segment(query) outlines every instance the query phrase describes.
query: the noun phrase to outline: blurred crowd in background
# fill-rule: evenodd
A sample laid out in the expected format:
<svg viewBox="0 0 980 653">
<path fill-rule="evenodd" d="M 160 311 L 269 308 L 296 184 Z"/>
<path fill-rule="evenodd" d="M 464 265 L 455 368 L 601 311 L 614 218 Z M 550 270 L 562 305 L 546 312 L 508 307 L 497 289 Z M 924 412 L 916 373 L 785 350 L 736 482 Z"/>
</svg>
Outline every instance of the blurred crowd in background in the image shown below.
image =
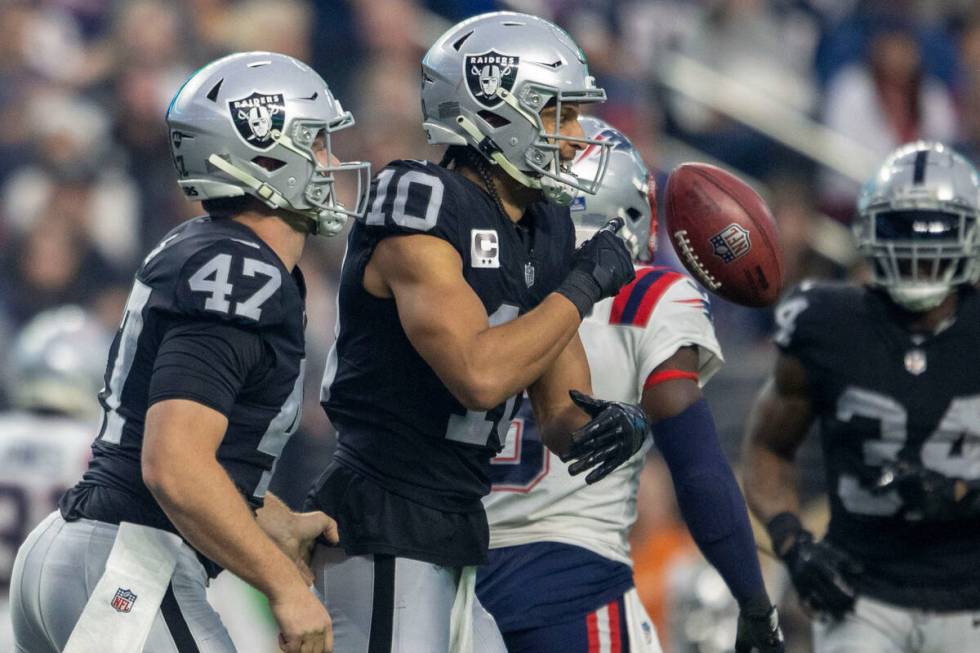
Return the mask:
<svg viewBox="0 0 980 653">
<path fill-rule="evenodd" d="M 516 0 L 508 3 L 489 0 L 169 0 L 5 0 L 0 3 L 0 353 L 32 315 L 66 303 L 82 305 L 111 330 L 116 329 L 133 274 L 143 254 L 174 225 L 202 211 L 178 192 L 163 118 L 169 101 L 185 77 L 210 59 L 238 50 L 272 50 L 310 62 L 358 122 L 333 144 L 342 159 L 370 160 L 377 170 L 395 158 L 439 158 L 441 152 L 427 145 L 420 125 L 419 62 L 428 45 L 452 23 L 485 10 L 514 9 L 551 18 L 567 29 L 585 50 L 591 69 L 610 99 L 595 112 L 628 134 L 663 181 L 671 168 L 686 159 L 716 162 L 751 180 L 769 201 L 781 233 L 789 284 L 809 276 L 842 278 L 862 274 L 847 232 L 860 182 L 897 144 L 921 138 L 950 142 L 975 163 L 980 157 L 980 13 L 974 0 Z M 344 239 L 312 242 L 302 264 L 309 285 L 308 390 L 302 431 L 287 446 L 272 488 L 295 506 L 330 454 L 334 435 L 317 402 L 320 373 L 334 334 L 334 298 Z M 727 366 L 706 389 L 729 452 L 736 457 L 748 407 L 771 362 L 769 311 L 743 309 L 714 300 L 715 325 L 726 351 Z M 635 533 L 638 586 L 668 639 L 693 639 L 691 631 L 672 636 L 664 609 L 671 592 L 670 562 L 693 549 L 673 508 L 669 480 L 654 458 L 641 499 L 641 520 Z M 662 238 L 659 259 L 676 266 L 669 243 Z M 819 496 L 821 478 L 803 478 L 811 497 Z"/>
</svg>

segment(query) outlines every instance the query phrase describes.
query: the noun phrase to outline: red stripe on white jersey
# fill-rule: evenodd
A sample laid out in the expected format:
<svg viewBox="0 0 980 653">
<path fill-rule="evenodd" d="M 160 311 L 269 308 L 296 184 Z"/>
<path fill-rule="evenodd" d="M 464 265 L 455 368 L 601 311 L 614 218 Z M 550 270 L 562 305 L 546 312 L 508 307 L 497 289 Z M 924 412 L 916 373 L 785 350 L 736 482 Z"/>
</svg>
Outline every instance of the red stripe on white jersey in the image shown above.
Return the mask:
<svg viewBox="0 0 980 653">
<path fill-rule="evenodd" d="M 610 315 L 610 323 L 617 324 L 622 322 L 622 316 L 633 290 L 638 282 L 648 274 L 655 270 L 651 267 L 646 267 L 637 269 L 635 279 L 624 287 L 620 289 L 614 300 Z"/>
<path fill-rule="evenodd" d="M 683 275 L 673 272 L 668 272 L 654 282 L 643 297 L 639 307 L 633 320 L 633 324 L 639 326 L 645 326 L 648 322 L 653 311 L 663 294 L 676 282 L 684 278 Z"/>
</svg>

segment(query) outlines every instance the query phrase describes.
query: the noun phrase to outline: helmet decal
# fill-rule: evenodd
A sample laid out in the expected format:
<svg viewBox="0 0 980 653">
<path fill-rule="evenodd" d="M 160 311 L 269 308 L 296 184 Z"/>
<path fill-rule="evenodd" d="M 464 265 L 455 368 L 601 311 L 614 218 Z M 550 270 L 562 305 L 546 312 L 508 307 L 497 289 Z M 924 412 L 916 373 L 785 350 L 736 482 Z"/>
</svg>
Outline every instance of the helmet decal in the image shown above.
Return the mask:
<svg viewBox="0 0 980 653">
<path fill-rule="evenodd" d="M 610 151 L 632 151 L 632 146 L 624 135 L 616 129 L 603 129 L 592 137 L 594 140 L 609 144 Z M 578 153 L 574 161 L 574 165 L 591 157 L 599 158 L 602 149 L 598 144 L 592 143 Z"/>
<path fill-rule="evenodd" d="M 336 235 L 348 218 L 364 216 L 370 187 L 370 163 L 358 161 L 342 161 L 332 153 L 332 135 L 355 125 L 353 117 L 332 94 L 325 81 L 311 68 L 289 56 L 267 52 L 244 52 L 228 55 L 205 66 L 187 80 L 170 105 L 167 115 L 170 149 L 180 185 L 188 199 L 203 200 L 250 195 L 272 208 L 304 216 L 315 234 Z M 351 208 L 344 206 L 333 189 L 341 177 L 345 186 L 352 189 L 355 203 Z M 276 163 L 269 167 L 255 157 L 258 151 Z"/>
<path fill-rule="evenodd" d="M 601 163 L 588 178 L 580 178 L 569 172 L 569 150 L 560 146 L 571 143 L 581 146 L 597 143 L 563 131 L 560 119 L 546 127 L 540 112 L 552 105 L 559 116 L 563 106 L 605 102 L 605 91 L 597 86 L 571 37 L 546 20 L 517 12 L 492 12 L 472 17 L 450 28 L 430 47 L 422 61 L 422 98 L 423 126 L 429 143 L 471 146 L 523 186 L 540 190 L 545 200 L 567 206 L 578 191 L 594 194 L 604 172 L 610 147 L 601 146 Z"/>
<path fill-rule="evenodd" d="M 503 54 L 491 50 L 482 54 L 468 55 L 464 58 L 464 74 L 470 94 L 479 103 L 488 108 L 496 107 L 502 101 L 497 94 L 498 89 L 502 88 L 507 91 L 511 91 L 516 80 L 520 57 Z"/>
<path fill-rule="evenodd" d="M 238 132 L 245 141 L 251 146 L 261 150 L 268 150 L 275 142 L 273 135 L 281 132 L 285 121 L 284 101 L 282 93 L 270 94 L 265 94 L 254 92 L 247 97 L 230 101 L 229 106 L 233 122 Z"/>
<path fill-rule="evenodd" d="M 895 302 L 912 311 L 922 312 L 939 305 L 955 286 L 975 284 L 980 275 L 980 180 L 970 162 L 943 143 L 920 141 L 904 145 L 890 154 L 873 179 L 864 185 L 858 200 L 858 216 L 854 226 L 859 252 L 871 263 L 872 283 L 885 289 Z"/>
</svg>

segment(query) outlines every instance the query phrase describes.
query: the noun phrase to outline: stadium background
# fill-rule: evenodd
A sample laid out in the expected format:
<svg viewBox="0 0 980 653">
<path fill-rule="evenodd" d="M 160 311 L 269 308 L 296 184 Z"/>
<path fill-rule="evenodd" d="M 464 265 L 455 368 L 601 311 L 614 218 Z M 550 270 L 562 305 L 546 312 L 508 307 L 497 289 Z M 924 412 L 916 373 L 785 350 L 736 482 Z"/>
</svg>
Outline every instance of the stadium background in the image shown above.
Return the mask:
<svg viewBox="0 0 980 653">
<path fill-rule="evenodd" d="M 377 169 L 393 158 L 439 158 L 420 131 L 419 60 L 430 42 L 455 21 L 491 9 L 516 9 L 551 18 L 567 29 L 587 52 L 591 70 L 610 97 L 596 112 L 628 134 L 661 177 L 681 161 L 698 160 L 723 164 L 752 182 L 769 201 L 778 222 L 790 285 L 807 276 L 843 278 L 863 274 L 847 230 L 859 185 L 886 153 L 902 142 L 922 137 L 955 143 L 975 164 L 980 156 L 980 11 L 972 0 L 521 0 L 510 2 L 483 0 L 278 0 L 134 0 L 6 0 L 0 4 L 0 367 L 15 332 L 40 311 L 67 303 L 80 304 L 115 330 L 133 273 L 143 253 L 176 223 L 201 212 L 199 206 L 185 201 L 175 182 L 163 118 L 167 104 L 183 79 L 206 61 L 229 52 L 256 49 L 282 52 L 312 63 L 356 118 L 357 126 L 337 139 L 341 158 L 370 160 Z M 640 521 L 634 534 L 638 587 L 672 651 L 719 651 L 734 638 L 734 610 L 719 579 L 705 573 L 676 513 L 668 475 L 654 457 L 644 475 Z M 311 242 L 302 264 L 310 287 L 308 345 L 310 361 L 303 426 L 285 450 L 272 488 L 295 507 L 330 454 L 334 435 L 316 401 L 323 362 L 332 340 L 336 283 L 344 240 Z M 771 312 L 738 308 L 715 299 L 712 311 L 728 364 L 706 389 L 729 453 L 736 459 L 748 407 L 771 362 Z M 262 616 L 261 601 L 225 580 L 216 598 L 243 652 L 275 650 L 272 621 Z M 782 600 L 790 651 L 807 651 L 805 619 L 788 591 Z M 816 446 L 804 451 L 803 482 L 819 523 L 821 482 Z M 786 583 L 777 565 L 768 564 L 770 591 L 780 596 Z M 677 265 L 664 239 L 659 259 Z M 0 531 L 9 512 L 0 504 Z"/>
</svg>

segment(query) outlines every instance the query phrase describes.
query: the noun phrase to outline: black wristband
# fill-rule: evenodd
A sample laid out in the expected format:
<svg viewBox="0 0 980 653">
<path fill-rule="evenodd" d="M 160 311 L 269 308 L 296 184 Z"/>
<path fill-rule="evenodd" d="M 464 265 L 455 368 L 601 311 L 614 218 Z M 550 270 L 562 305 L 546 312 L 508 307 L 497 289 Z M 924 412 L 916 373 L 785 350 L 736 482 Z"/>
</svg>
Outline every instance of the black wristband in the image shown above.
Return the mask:
<svg viewBox="0 0 980 653">
<path fill-rule="evenodd" d="M 794 537 L 804 529 L 802 524 L 797 516 L 790 512 L 782 512 L 773 517 L 766 525 L 766 528 L 770 538 L 774 553 L 781 558 L 786 553 L 782 549 L 788 539 Z"/>
<path fill-rule="evenodd" d="M 601 288 L 591 275 L 580 270 L 573 269 L 555 291 L 564 296 L 575 305 L 582 320 L 591 311 L 592 307 L 601 297 Z"/>
</svg>

